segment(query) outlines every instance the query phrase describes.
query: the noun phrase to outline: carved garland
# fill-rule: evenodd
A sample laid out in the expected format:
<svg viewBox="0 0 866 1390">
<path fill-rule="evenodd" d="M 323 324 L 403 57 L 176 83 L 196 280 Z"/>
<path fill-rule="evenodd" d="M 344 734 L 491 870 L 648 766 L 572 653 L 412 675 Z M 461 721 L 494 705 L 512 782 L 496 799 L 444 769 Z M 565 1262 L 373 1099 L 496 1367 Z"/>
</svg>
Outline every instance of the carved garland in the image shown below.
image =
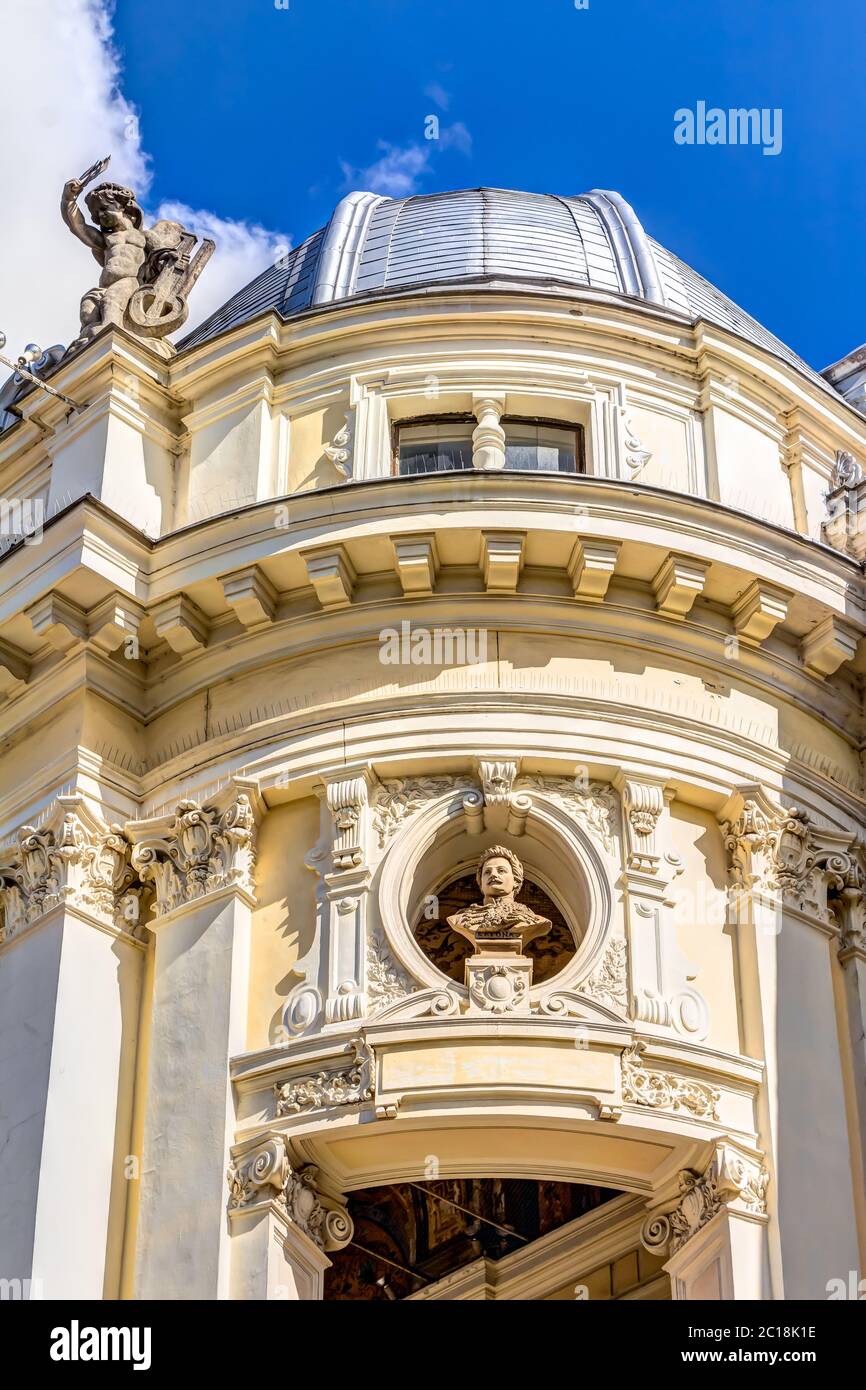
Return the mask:
<svg viewBox="0 0 866 1390">
<path fill-rule="evenodd" d="M 641 1060 L 646 1044 L 638 1043 L 624 1052 L 622 1058 L 622 1086 L 624 1102 L 654 1108 L 688 1112 L 697 1118 L 717 1120 L 720 1093 L 716 1088 L 669 1073 L 646 1068 Z"/>
<path fill-rule="evenodd" d="M 349 1065 L 334 1069 L 325 1069 L 275 1086 L 276 1113 L 279 1118 L 321 1108 L 346 1106 L 373 1100 L 374 1058 L 372 1050 L 362 1038 L 350 1040 L 345 1049 L 353 1054 Z"/>
</svg>

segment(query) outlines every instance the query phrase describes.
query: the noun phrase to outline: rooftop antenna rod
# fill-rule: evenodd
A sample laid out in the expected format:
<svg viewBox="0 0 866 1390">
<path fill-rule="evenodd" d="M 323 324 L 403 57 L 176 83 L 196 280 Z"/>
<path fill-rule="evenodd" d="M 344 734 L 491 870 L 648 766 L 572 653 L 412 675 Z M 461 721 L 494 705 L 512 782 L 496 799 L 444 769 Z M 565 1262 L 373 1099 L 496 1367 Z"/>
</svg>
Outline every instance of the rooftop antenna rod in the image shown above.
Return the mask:
<svg viewBox="0 0 866 1390">
<path fill-rule="evenodd" d="M 42 350 L 38 345 L 33 343 L 27 344 L 21 356 L 15 362 L 5 356 L 2 351 L 6 344 L 6 335 L 0 329 L 0 361 L 14 372 L 49 394 L 65 402 L 75 410 L 79 410 L 83 408 L 81 404 L 53 387 L 28 370 L 28 364 L 36 361 L 43 355 Z"/>
</svg>

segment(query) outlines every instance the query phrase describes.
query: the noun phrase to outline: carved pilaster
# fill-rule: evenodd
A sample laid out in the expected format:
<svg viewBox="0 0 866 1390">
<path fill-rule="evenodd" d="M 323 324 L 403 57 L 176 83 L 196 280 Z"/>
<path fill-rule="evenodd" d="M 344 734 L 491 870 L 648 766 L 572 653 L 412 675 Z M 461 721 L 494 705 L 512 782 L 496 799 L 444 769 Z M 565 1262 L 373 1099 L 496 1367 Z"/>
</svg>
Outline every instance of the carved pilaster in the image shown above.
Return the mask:
<svg viewBox="0 0 866 1390">
<path fill-rule="evenodd" d="M 370 833 L 370 788 L 377 786 L 370 768 L 360 768 L 351 774 L 327 779 L 320 789 L 323 816 L 322 843 L 324 855 L 330 859 L 331 870 L 324 873 L 322 906 L 326 945 L 319 961 L 326 1022 L 346 1022 L 365 1014 L 367 965 L 366 925 L 371 872 L 368 853 Z"/>
<path fill-rule="evenodd" d="M 622 796 L 624 829 L 624 876 L 627 892 L 633 1018 L 653 1028 L 670 1029 L 697 1042 L 706 1036 L 710 1020 L 705 998 L 695 984 L 697 969 L 685 958 L 678 943 L 674 913 L 676 898 L 673 885 L 684 866 L 672 847 L 669 806 L 674 794 L 664 778 L 653 779 L 621 770 L 614 781 Z"/>
<path fill-rule="evenodd" d="M 650 873 L 656 873 L 661 853 L 657 833 L 658 825 L 666 804 L 666 792 L 664 783 L 655 780 L 619 775 L 616 783 L 621 793 L 625 826 L 628 867 Z"/>
</svg>

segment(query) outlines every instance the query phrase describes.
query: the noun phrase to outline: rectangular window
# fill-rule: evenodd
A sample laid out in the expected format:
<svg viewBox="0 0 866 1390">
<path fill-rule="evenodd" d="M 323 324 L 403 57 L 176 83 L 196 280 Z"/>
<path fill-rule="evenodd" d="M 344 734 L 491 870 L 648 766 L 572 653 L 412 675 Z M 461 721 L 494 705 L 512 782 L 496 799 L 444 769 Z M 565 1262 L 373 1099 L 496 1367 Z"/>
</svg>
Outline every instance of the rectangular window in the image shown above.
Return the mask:
<svg viewBox="0 0 866 1390">
<path fill-rule="evenodd" d="M 578 442 L 576 427 L 565 427 L 538 422 L 510 420 L 506 419 L 502 421 L 506 436 L 506 469 L 574 473 L 578 472 Z"/>
<path fill-rule="evenodd" d="M 398 472 L 404 476 L 468 469 L 472 467 L 472 435 L 476 421 L 469 419 L 438 423 L 414 424 L 400 427 L 398 437 Z"/>
<path fill-rule="evenodd" d="M 398 425 L 395 432 L 396 469 L 400 476 L 406 476 L 472 469 L 472 435 L 477 423 L 471 415 L 416 420 Z M 505 466 L 508 470 L 577 473 L 583 472 L 581 427 L 554 422 L 503 417 L 502 424 L 505 434 Z"/>
</svg>

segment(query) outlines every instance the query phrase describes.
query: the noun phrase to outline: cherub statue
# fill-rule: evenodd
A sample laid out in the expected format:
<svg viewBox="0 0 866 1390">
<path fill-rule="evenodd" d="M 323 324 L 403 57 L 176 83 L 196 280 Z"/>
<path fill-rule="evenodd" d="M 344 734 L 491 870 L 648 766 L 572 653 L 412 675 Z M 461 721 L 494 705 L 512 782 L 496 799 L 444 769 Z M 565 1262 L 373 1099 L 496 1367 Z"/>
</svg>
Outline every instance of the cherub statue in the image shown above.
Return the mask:
<svg viewBox="0 0 866 1390">
<path fill-rule="evenodd" d="M 501 845 L 494 845 L 483 852 L 475 876 L 484 900 L 481 904 L 475 904 L 449 917 L 448 925 L 471 942 L 478 953 L 489 953 L 504 950 L 522 951 L 534 937 L 546 934 L 551 928 L 551 921 L 537 914 L 525 905 L 514 901 L 524 881 L 523 867 L 517 856 Z"/>
<path fill-rule="evenodd" d="M 68 353 L 87 343 L 109 324 L 120 327 L 135 336 L 147 340 L 150 347 L 165 358 L 176 351 L 165 339 L 187 320 L 189 292 L 215 249 L 212 240 L 203 239 L 193 259 L 189 260 L 197 239 L 178 222 L 161 220 L 145 230 L 143 214 L 131 189 L 112 183 L 102 183 L 90 191 L 85 200 L 95 225 L 88 224 L 77 202 L 82 190 L 107 167 L 109 156 L 65 184 L 60 208 L 63 219 L 75 236 L 90 248 L 102 269 L 98 286 L 86 292 L 80 303 L 81 334 L 68 348 Z"/>
</svg>

